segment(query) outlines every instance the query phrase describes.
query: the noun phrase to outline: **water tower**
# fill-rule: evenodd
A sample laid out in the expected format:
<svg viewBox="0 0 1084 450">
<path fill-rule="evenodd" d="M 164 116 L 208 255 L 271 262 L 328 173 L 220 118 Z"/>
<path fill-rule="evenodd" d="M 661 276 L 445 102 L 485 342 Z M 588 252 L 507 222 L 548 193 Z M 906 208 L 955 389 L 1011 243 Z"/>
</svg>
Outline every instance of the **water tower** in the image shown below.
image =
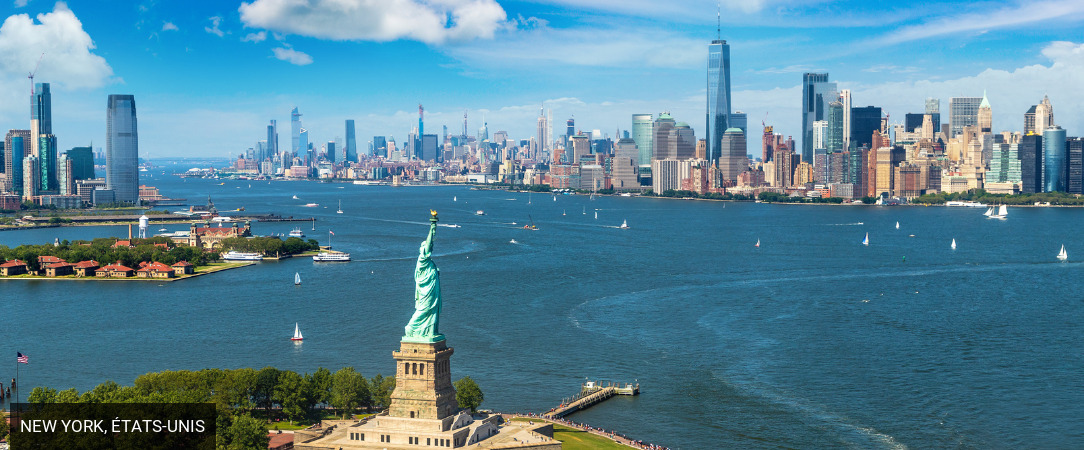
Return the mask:
<svg viewBox="0 0 1084 450">
<path fill-rule="evenodd" d="M 146 235 L 149 223 L 149 219 L 146 215 L 142 215 L 139 220 L 139 238 L 144 239 L 147 237 Z"/>
</svg>

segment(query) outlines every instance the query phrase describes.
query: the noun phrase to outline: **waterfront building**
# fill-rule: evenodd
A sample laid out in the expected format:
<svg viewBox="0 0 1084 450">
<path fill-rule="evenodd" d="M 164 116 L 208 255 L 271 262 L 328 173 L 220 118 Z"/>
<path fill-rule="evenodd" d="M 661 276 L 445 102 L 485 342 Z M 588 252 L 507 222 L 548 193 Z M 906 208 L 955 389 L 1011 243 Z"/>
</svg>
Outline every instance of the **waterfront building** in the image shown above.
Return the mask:
<svg viewBox="0 0 1084 450">
<path fill-rule="evenodd" d="M 724 133 L 730 128 L 729 119 L 731 108 L 730 69 L 730 48 L 725 40 L 715 39 L 709 46 L 707 70 L 707 110 L 705 134 L 708 146 L 707 151 L 708 161 L 715 161 L 723 155 L 722 140 Z"/>
<path fill-rule="evenodd" d="M 11 130 L 5 135 L 4 156 L 4 192 L 21 196 L 23 187 L 23 159 L 30 154 L 30 130 Z"/>
<path fill-rule="evenodd" d="M 1084 138 L 1076 137 L 1067 139 L 1066 145 L 1067 161 L 1067 181 L 1066 179 L 1067 192 L 1071 194 L 1084 194 L 1084 172 L 1081 171 L 1084 169 Z"/>
<path fill-rule="evenodd" d="M 992 110 L 985 91 L 984 92 L 977 114 L 977 123 L 980 133 L 992 133 Z"/>
<path fill-rule="evenodd" d="M 954 97 L 950 99 L 949 107 L 950 109 L 949 138 L 953 138 L 959 135 L 963 132 L 964 127 L 978 125 L 978 114 L 983 98 L 979 97 Z"/>
<path fill-rule="evenodd" d="M 651 165 L 651 160 L 654 156 L 653 147 L 654 138 L 653 129 L 654 124 L 652 114 L 632 114 L 632 139 L 634 140 L 639 151 L 639 157 L 637 163 L 640 166 Z"/>
<path fill-rule="evenodd" d="M 355 122 L 351 119 L 347 119 L 345 122 L 345 137 L 344 162 L 349 162 L 354 163 L 358 162 L 358 157 L 356 143 Z"/>
<path fill-rule="evenodd" d="M 879 147 L 881 143 L 874 143 L 872 140 L 873 132 L 881 130 L 881 123 L 882 111 L 880 107 L 869 106 L 863 107 L 851 108 L 851 115 L 850 124 L 851 128 L 850 145 L 856 148 L 866 147 L 868 148 Z"/>
<path fill-rule="evenodd" d="M 987 183 L 1011 183 L 1022 184 L 1021 167 L 1021 159 L 1019 153 L 1019 143 L 994 143 L 993 148 L 992 157 L 990 163 L 990 170 L 987 172 L 986 179 Z"/>
<path fill-rule="evenodd" d="M 1036 105 L 1034 111 L 1034 127 L 1032 131 L 1036 134 L 1043 134 L 1047 129 L 1055 124 L 1052 105 L 1047 95 L 1044 95 L 1044 97 L 1040 104 Z M 1027 134 L 1029 130 L 1025 130 L 1025 134 Z"/>
<path fill-rule="evenodd" d="M 31 154 L 39 157 L 40 135 L 52 135 L 51 118 L 51 95 L 49 83 L 36 83 L 33 85 L 32 100 L 31 123 Z"/>
<path fill-rule="evenodd" d="M 813 161 L 813 122 L 825 119 L 828 104 L 838 99 L 837 86 L 835 82 L 828 82 L 828 73 L 804 73 L 803 77 L 802 120 L 801 156 L 803 161 Z"/>
<path fill-rule="evenodd" d="M 1043 192 L 1067 192 L 1066 177 L 1066 166 L 1067 162 L 1066 153 L 1066 131 L 1059 126 L 1055 125 L 1044 129 L 1042 142 L 1043 164 L 1043 176 L 1042 180 Z"/>
<path fill-rule="evenodd" d="M 133 95 L 115 95 L 108 96 L 107 112 L 106 161 L 107 171 L 106 184 L 108 189 L 113 191 L 116 202 L 129 203 L 133 204 L 138 203 L 139 172 L 138 163 L 138 140 L 136 106 Z"/>
<path fill-rule="evenodd" d="M 661 194 L 668 190 L 679 190 L 681 179 L 679 169 L 681 161 L 674 159 L 654 159 L 651 166 L 652 180 L 652 191 L 657 194 Z"/>
<path fill-rule="evenodd" d="M 726 130 L 722 138 L 722 155 L 718 160 L 718 167 L 721 172 L 721 176 L 724 181 L 736 185 L 738 176 L 748 169 L 749 165 L 746 146 L 746 137 L 740 128 L 731 128 Z"/>
</svg>

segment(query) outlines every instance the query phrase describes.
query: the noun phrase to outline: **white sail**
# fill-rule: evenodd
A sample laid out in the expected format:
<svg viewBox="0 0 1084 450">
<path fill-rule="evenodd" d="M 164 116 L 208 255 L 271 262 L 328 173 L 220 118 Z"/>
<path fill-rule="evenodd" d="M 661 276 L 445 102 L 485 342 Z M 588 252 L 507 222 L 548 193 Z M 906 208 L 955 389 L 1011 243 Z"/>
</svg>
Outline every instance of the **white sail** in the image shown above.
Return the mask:
<svg viewBox="0 0 1084 450">
<path fill-rule="evenodd" d="M 759 247 L 760 245 L 760 240 L 758 239 L 755 245 L 755 247 Z"/>
<path fill-rule="evenodd" d="M 868 247 L 869 241 L 868 236 L 868 232 L 867 232 L 863 241 L 862 240 L 862 245 L 867 245 Z"/>
<path fill-rule="evenodd" d="M 295 273 L 295 285 L 300 285 L 301 283 L 301 279 L 299 273 Z"/>
<path fill-rule="evenodd" d="M 989 207 L 985 213 L 982 215 L 986 216 L 990 216 L 993 215 L 994 208 L 993 207 Z"/>
<path fill-rule="evenodd" d="M 955 239 L 953 237 L 951 244 L 951 249 L 955 250 L 957 247 Z"/>
<path fill-rule="evenodd" d="M 457 200 L 457 196 L 453 196 L 453 202 L 456 202 Z"/>
<path fill-rule="evenodd" d="M 900 227 L 899 223 L 897 220 L 895 227 L 897 229 L 901 228 Z"/>
<path fill-rule="evenodd" d="M 1006 205 L 1002 205 L 999 207 L 998 214 L 999 216 L 1003 217 L 1007 216 L 1007 209 Z"/>
<path fill-rule="evenodd" d="M 597 211 L 595 211 L 594 213 L 594 217 L 597 221 L 598 218 Z"/>
<path fill-rule="evenodd" d="M 295 321 L 295 329 L 294 334 L 292 340 L 301 340 L 304 338 L 299 330 L 299 327 L 297 323 Z"/>
<path fill-rule="evenodd" d="M 1067 259 L 1067 253 L 1065 248 L 1063 244 L 1057 257 L 1059 260 L 1063 260 L 1063 261 Z"/>
</svg>

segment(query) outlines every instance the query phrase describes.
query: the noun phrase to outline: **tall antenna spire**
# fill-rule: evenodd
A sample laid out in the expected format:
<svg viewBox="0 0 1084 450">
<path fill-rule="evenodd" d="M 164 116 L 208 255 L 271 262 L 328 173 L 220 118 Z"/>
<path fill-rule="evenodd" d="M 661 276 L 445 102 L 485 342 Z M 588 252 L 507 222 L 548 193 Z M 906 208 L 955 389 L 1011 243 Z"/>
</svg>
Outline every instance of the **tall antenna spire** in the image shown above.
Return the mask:
<svg viewBox="0 0 1084 450">
<path fill-rule="evenodd" d="M 717 39 L 721 41 L 721 2 L 717 2 Z"/>
</svg>

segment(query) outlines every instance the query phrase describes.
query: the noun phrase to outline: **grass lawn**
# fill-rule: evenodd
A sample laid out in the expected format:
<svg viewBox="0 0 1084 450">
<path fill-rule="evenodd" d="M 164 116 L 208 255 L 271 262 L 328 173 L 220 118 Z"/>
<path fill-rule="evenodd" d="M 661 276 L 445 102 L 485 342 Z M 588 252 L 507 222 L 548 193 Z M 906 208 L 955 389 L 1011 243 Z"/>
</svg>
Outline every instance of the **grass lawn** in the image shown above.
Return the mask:
<svg viewBox="0 0 1084 450">
<path fill-rule="evenodd" d="M 620 449 L 627 450 L 631 447 L 629 447 L 619 444 L 609 439 L 580 430 L 568 427 L 562 425 L 554 424 L 554 438 L 562 442 L 562 448 L 566 450 Z M 513 418 L 512 421 L 527 422 L 533 420 L 524 418 Z M 532 419 L 537 423 L 539 419 Z"/>
<path fill-rule="evenodd" d="M 312 425 L 310 424 L 307 425 L 298 423 L 291 424 L 290 422 L 286 421 L 279 421 L 281 422 L 265 423 L 266 427 L 269 431 L 274 430 L 302 430 Z"/>
</svg>

